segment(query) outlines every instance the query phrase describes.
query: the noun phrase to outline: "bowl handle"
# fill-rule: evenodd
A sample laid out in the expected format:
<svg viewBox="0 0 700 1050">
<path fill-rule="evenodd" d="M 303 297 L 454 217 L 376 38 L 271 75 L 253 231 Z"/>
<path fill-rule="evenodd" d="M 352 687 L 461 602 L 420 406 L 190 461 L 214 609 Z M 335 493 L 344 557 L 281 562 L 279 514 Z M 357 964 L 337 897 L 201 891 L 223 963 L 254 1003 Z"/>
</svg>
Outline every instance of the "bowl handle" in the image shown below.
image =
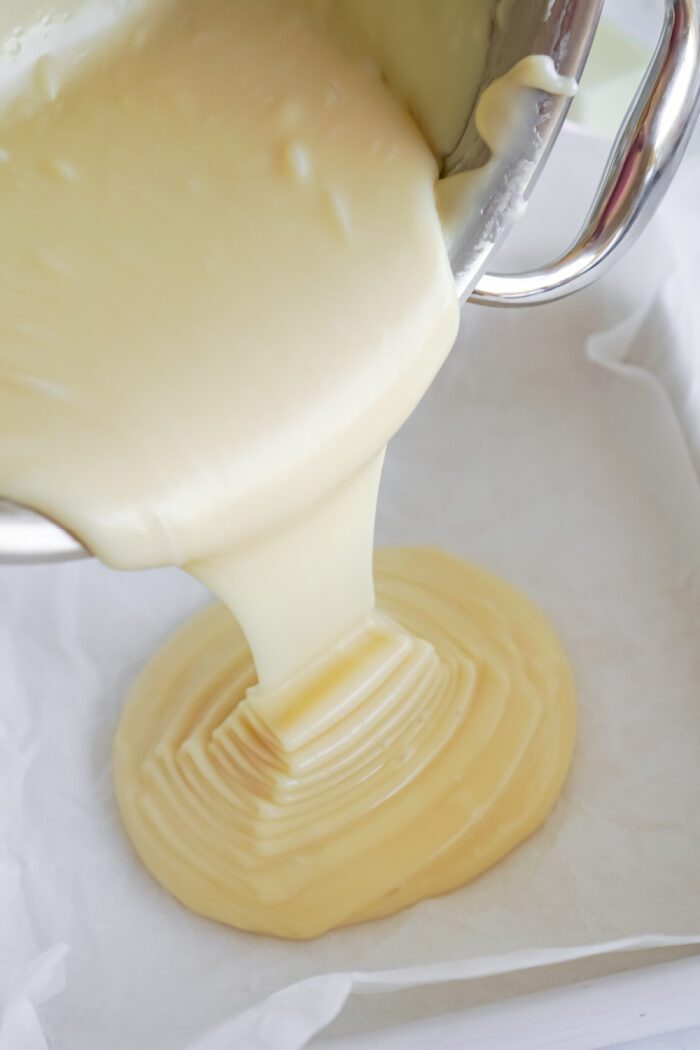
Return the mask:
<svg viewBox="0 0 700 1050">
<path fill-rule="evenodd" d="M 615 141 L 593 205 L 575 244 L 563 255 L 542 269 L 518 274 L 484 274 L 470 296 L 470 301 L 490 306 L 512 306 L 535 305 L 555 301 L 586 287 L 604 273 L 607 267 L 628 248 L 642 231 L 658 206 L 681 160 L 700 108 L 700 0 L 666 0 L 666 14 L 663 32 L 652 61 Z"/>
</svg>

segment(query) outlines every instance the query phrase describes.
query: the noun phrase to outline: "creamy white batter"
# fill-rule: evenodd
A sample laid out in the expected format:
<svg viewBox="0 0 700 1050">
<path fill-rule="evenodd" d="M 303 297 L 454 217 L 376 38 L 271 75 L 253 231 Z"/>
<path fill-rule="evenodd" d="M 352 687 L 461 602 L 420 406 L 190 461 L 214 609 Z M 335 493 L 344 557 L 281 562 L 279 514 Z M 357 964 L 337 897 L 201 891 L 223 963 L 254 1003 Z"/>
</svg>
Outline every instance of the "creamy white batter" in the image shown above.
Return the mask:
<svg viewBox="0 0 700 1050">
<path fill-rule="evenodd" d="M 494 4 L 318 0 L 178 0 L 152 6 L 104 39 L 89 61 L 40 60 L 23 92 L 9 94 L 0 129 L 0 492 L 57 518 L 115 568 L 179 564 L 208 584 L 234 613 L 243 632 L 219 609 L 191 625 L 146 674 L 129 703 L 117 739 L 115 771 L 122 814 L 136 846 L 153 873 L 189 906 L 237 925 L 299 937 L 395 909 L 459 884 L 496 860 L 544 820 L 566 772 L 573 740 L 572 688 L 566 663 L 544 620 L 508 588 L 447 556 L 418 552 L 382 556 L 383 613 L 375 611 L 372 535 L 383 449 L 430 383 L 454 341 L 459 313 L 435 199 L 436 158 L 456 145 L 482 76 Z M 562 86 L 539 59 L 520 68 L 483 100 L 481 132 L 495 149 L 514 86 Z M 472 707 L 486 688 L 489 731 L 473 729 Z"/>
</svg>

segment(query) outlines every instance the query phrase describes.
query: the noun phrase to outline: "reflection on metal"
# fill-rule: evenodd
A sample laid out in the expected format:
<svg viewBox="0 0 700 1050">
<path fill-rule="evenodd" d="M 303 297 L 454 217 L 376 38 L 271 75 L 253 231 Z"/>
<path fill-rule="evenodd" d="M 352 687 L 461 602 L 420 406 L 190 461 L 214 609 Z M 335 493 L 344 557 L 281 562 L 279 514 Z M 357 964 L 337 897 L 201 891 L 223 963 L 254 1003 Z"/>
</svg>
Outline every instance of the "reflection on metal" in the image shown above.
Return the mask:
<svg viewBox="0 0 700 1050">
<path fill-rule="evenodd" d="M 484 274 L 471 296 L 471 301 L 487 305 L 506 306 L 534 305 L 554 301 L 581 289 L 602 275 L 610 264 L 628 248 L 645 227 L 663 196 L 677 168 L 695 123 L 700 105 L 700 0 L 667 0 L 664 30 L 652 62 L 615 142 L 592 208 L 575 244 L 562 256 L 542 269 L 522 274 Z"/>
<path fill-rule="evenodd" d="M 4 501 L 0 501 L 0 564 L 13 564 L 62 561 L 87 556 L 87 553 L 75 538 L 44 517 Z"/>
</svg>

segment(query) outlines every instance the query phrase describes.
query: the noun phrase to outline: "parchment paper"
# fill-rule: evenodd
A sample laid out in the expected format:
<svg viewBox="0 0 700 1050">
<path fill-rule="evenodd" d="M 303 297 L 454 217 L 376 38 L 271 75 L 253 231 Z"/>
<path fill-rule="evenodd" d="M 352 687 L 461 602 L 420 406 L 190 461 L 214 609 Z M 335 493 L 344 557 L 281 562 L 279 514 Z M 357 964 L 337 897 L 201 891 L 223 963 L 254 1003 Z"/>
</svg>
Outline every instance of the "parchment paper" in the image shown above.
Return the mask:
<svg viewBox="0 0 700 1050">
<path fill-rule="evenodd" d="M 574 665 L 580 697 L 580 731 L 573 770 L 560 802 L 543 830 L 493 870 L 466 888 L 387 920 L 297 945 L 243 934 L 192 916 L 155 884 L 137 861 L 119 825 L 111 788 L 110 743 L 124 695 L 141 664 L 186 614 L 208 599 L 200 587 L 177 571 L 119 575 L 94 564 L 0 570 L 0 1050 L 293 1050 L 337 1015 L 349 993 L 502 973 L 606 951 L 700 942 L 700 489 L 691 451 L 700 465 L 700 214 L 696 201 L 700 160 L 691 158 L 657 222 L 621 266 L 597 287 L 556 307 L 506 314 L 466 307 L 460 341 L 424 403 L 394 442 L 388 458 L 378 525 L 379 542 L 437 542 L 506 576 L 537 600 L 558 626 Z M 511 262 L 542 261 L 577 224 L 605 152 L 604 143 L 569 130 L 510 249 Z"/>
</svg>

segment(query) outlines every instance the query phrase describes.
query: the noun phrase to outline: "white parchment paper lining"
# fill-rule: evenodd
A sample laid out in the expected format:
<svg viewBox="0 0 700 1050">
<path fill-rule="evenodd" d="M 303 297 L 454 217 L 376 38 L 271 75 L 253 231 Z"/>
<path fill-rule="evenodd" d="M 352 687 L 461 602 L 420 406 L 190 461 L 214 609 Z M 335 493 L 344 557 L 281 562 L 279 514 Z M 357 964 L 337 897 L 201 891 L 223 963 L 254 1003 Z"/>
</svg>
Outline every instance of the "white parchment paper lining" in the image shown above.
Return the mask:
<svg viewBox="0 0 700 1050">
<path fill-rule="evenodd" d="M 696 468 L 700 461 L 700 215 L 696 204 L 700 157 L 688 158 L 661 215 L 624 263 L 597 287 L 553 308 L 504 314 L 467 307 L 458 345 L 428 396 L 390 449 L 381 500 L 379 542 L 436 542 L 502 573 L 534 597 L 554 620 L 571 654 L 580 693 L 580 733 L 572 775 L 547 826 L 494 870 L 462 890 L 384 921 L 298 945 L 237 933 L 189 914 L 155 884 L 136 860 L 118 822 L 110 780 L 110 743 L 125 691 L 141 664 L 184 616 L 208 598 L 196 584 L 176 571 L 118 575 L 94 564 L 0 570 L 0 1050 L 290 1050 L 301 1047 L 337 1015 L 349 994 L 501 973 L 620 949 L 700 943 L 700 489 Z M 569 130 L 509 251 L 512 263 L 541 262 L 575 226 L 602 161 L 605 144 Z"/>
</svg>

